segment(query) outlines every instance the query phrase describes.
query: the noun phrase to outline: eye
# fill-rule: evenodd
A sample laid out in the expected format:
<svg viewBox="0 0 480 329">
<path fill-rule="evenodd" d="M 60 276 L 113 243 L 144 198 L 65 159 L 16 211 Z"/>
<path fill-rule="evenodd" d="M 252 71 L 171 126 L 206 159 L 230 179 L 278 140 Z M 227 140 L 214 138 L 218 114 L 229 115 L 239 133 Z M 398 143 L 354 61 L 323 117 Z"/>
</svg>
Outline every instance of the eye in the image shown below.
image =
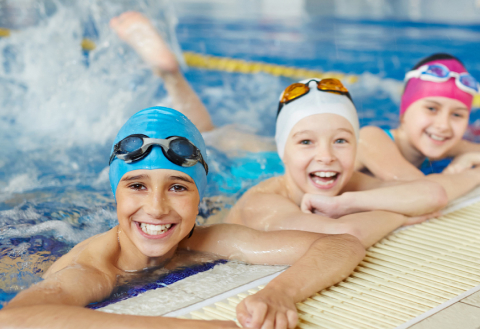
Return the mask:
<svg viewBox="0 0 480 329">
<path fill-rule="evenodd" d="M 180 192 L 187 191 L 187 188 L 184 186 L 178 184 L 174 184 L 176 185 L 171 186 L 169 190 L 175 192 Z"/>
<path fill-rule="evenodd" d="M 311 140 L 305 139 L 306 140 L 302 140 L 301 139 L 300 144 L 305 145 L 309 145 L 313 142 Z"/>
<path fill-rule="evenodd" d="M 457 118 L 463 118 L 464 117 L 463 113 L 452 113 L 452 117 L 453 116 Z"/>
<path fill-rule="evenodd" d="M 336 139 L 334 143 L 335 144 L 344 144 L 348 142 L 346 139 L 340 138 L 338 139 Z"/>
<path fill-rule="evenodd" d="M 432 106 L 427 106 L 428 111 L 432 112 L 436 112 L 437 110 L 437 108 Z"/>
<path fill-rule="evenodd" d="M 129 189 L 130 188 L 136 191 L 144 190 L 146 189 L 145 185 L 144 185 L 140 183 L 136 183 L 129 185 Z"/>
</svg>

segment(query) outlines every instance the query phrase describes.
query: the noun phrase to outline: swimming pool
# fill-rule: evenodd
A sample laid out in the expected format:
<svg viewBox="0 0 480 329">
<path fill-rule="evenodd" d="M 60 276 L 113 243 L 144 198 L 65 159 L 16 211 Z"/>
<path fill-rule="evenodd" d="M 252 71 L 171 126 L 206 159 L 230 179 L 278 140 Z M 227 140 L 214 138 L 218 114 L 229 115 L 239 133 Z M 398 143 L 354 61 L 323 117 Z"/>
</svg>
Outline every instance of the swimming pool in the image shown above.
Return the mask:
<svg viewBox="0 0 480 329">
<path fill-rule="evenodd" d="M 476 57 L 480 36 L 480 25 L 475 23 L 480 13 L 475 1 L 463 1 L 452 10 L 448 2 L 412 1 L 389 3 L 385 1 L 288 1 L 281 5 L 276 1 L 134 1 L 0 0 L 0 26 L 13 29 L 10 37 L 0 39 L 0 138 L 3 153 L 0 159 L 0 304 L 12 298 L 19 291 L 38 281 L 43 271 L 60 255 L 82 240 L 116 225 L 115 206 L 108 182 L 108 159 L 111 143 L 118 129 L 130 115 L 142 108 L 168 101 L 161 82 L 153 76 L 141 60 L 108 29 L 108 19 L 130 8 L 145 12 L 175 45 L 186 51 L 328 71 L 337 71 L 359 75 L 359 82 L 348 85 L 359 111 L 361 125 L 373 124 L 391 128 L 397 124 L 397 108 L 403 75 L 420 57 L 444 50 L 460 57 L 474 76 L 480 77 L 480 64 Z M 273 136 L 275 108 L 279 93 L 291 80 L 266 74 L 246 74 L 190 69 L 185 74 L 213 115 L 214 123 L 218 126 L 241 122 L 260 135 Z M 268 177 L 281 173 L 283 169 L 276 154 L 269 152 L 251 154 L 225 153 L 215 150 L 214 140 L 209 147 L 210 174 L 207 198 L 202 204 L 202 213 L 205 217 L 230 206 L 247 188 Z M 473 111 L 469 138 L 476 140 L 480 125 L 479 111 Z M 94 41 L 97 48 L 89 53 L 83 53 L 80 44 L 84 36 Z M 176 34 L 172 33 L 178 18 Z"/>
</svg>

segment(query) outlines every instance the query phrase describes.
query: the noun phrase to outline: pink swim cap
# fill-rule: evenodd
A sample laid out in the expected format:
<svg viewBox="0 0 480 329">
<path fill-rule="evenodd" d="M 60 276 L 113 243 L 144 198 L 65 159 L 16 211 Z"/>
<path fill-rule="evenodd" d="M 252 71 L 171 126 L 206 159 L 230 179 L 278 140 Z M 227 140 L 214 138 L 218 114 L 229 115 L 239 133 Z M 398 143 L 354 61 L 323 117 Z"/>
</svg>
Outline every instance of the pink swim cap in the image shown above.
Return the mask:
<svg viewBox="0 0 480 329">
<path fill-rule="evenodd" d="M 400 115 L 403 115 L 410 105 L 420 99 L 427 97 L 436 96 L 445 97 L 458 100 L 467 106 L 470 111 L 473 99 L 473 95 L 459 89 L 455 83 L 455 79 L 453 77 L 444 82 L 435 82 L 422 80 L 419 78 L 411 78 L 407 83 L 401 99 L 400 111 Z M 435 60 L 425 63 L 425 65 L 432 64 L 443 64 L 451 71 L 460 73 L 467 72 L 466 70 L 460 62 L 454 59 L 443 59 L 439 60 Z"/>
</svg>

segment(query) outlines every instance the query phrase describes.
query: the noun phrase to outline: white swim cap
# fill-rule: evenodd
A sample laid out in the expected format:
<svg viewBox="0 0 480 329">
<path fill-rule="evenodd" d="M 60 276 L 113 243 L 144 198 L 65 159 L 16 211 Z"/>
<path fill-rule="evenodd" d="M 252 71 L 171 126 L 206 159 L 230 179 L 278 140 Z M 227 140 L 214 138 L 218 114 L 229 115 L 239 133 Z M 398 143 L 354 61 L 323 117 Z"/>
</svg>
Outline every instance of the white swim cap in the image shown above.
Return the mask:
<svg viewBox="0 0 480 329">
<path fill-rule="evenodd" d="M 290 132 L 297 123 L 304 118 L 312 115 L 328 113 L 340 115 L 349 121 L 353 127 L 357 140 L 359 137 L 359 122 L 356 109 L 352 101 L 345 95 L 323 91 L 317 89 L 317 82 L 321 79 L 308 79 L 300 81 L 300 83 L 305 83 L 309 82 L 310 91 L 306 94 L 284 105 L 280 111 L 277 118 L 275 139 L 279 156 L 283 159 L 286 142 Z"/>
</svg>

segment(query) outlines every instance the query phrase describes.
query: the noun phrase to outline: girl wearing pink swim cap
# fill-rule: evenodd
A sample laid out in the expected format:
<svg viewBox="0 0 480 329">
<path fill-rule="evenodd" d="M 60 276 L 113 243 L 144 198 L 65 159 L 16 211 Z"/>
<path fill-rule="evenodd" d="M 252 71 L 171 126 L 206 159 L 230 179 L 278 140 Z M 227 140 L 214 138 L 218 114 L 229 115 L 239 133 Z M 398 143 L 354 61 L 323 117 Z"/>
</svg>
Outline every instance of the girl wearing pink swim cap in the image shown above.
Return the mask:
<svg viewBox="0 0 480 329">
<path fill-rule="evenodd" d="M 359 151 L 356 163 L 356 170 L 367 171 L 384 180 L 409 180 L 416 179 L 432 172 L 432 163 L 438 160 L 453 158 L 452 162 L 442 172 L 452 174 L 465 172 L 480 163 L 480 145 L 464 140 L 463 137 L 467 128 L 474 95 L 478 92 L 478 83 L 466 70 L 460 60 L 448 54 L 435 54 L 422 60 L 410 71 L 406 75 L 405 79 L 406 83 L 400 106 L 400 125 L 397 129 L 385 130 L 371 126 L 362 128 L 360 132 Z"/>
</svg>

